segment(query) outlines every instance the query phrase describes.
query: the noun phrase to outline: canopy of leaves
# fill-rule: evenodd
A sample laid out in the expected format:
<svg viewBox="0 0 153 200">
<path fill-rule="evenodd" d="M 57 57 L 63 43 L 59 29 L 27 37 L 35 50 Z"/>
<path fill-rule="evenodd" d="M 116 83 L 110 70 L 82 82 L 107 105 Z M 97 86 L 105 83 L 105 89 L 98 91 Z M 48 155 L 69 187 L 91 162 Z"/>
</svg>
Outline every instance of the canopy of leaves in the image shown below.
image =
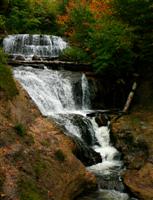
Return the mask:
<svg viewBox="0 0 153 200">
<path fill-rule="evenodd" d="M 48 0 L 14 0 L 6 1 L 8 0 L 3 0 L 2 2 L 2 6 L 0 9 L 0 25 L 1 33 L 3 29 L 4 30 L 10 33 L 56 33 L 57 31 L 56 16 L 58 9 L 58 1 Z"/>
<path fill-rule="evenodd" d="M 84 1 L 79 0 L 75 1 L 69 0 L 66 5 L 65 11 L 62 15 L 58 16 L 58 22 L 61 28 L 65 35 L 69 37 L 74 46 L 80 47 L 89 54 L 91 60 L 93 60 L 93 65 L 98 72 L 111 72 L 115 75 L 126 74 L 132 71 L 143 71 L 146 67 L 152 69 L 153 62 L 153 58 L 152 54 L 153 50 L 153 4 L 152 0 L 109 0 L 105 1 L 101 0 L 90 0 L 92 1 L 82 0 Z"/>
<path fill-rule="evenodd" d="M 119 19 L 120 19 L 125 23 L 132 27 L 134 35 L 135 35 L 134 47 L 134 51 L 137 56 L 136 62 L 135 64 L 140 67 L 139 68 L 138 70 L 145 69 L 146 72 L 146 67 L 151 69 L 153 64 L 153 54 L 152 56 L 153 48 L 153 1 L 151 0 L 123 0 L 125 1 L 118 0 L 114 0 L 113 3 L 113 7 L 115 11 L 115 16 Z"/>
<path fill-rule="evenodd" d="M 132 42 L 133 36 L 130 31 L 129 27 L 123 24 L 119 21 L 116 21 L 112 16 L 111 18 L 105 17 L 99 22 L 101 25 L 101 29 L 100 27 L 98 31 L 93 31 L 90 35 L 91 37 L 89 43 L 89 47 L 93 53 L 93 65 L 97 72 L 106 72 L 110 74 L 113 74 L 117 76 L 121 76 L 123 74 L 128 73 L 132 71 L 132 64 L 134 57 L 132 49 Z"/>
<path fill-rule="evenodd" d="M 153 49 L 153 0 L 81 0 L 21 0 L 2 0 L 0 10 L 0 32 L 17 33 L 40 33 L 55 34 L 59 33 L 68 37 L 71 45 L 76 47 L 69 49 L 63 53 L 65 57 L 79 60 L 86 58 L 93 62 L 93 65 L 98 72 L 111 71 L 117 75 L 137 70 L 138 71 L 142 71 L 147 68 L 152 71 L 153 59 L 152 53 Z"/>
</svg>

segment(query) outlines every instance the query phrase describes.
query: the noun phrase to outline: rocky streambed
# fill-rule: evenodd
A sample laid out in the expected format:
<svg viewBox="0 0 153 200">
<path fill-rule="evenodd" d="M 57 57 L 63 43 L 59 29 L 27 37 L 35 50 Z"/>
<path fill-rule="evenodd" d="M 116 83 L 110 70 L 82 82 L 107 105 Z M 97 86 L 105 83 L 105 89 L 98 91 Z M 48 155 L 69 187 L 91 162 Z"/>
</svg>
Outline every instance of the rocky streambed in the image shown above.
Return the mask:
<svg viewBox="0 0 153 200">
<path fill-rule="evenodd" d="M 129 114 L 122 117 L 115 122 L 112 126 L 112 138 L 117 149 L 122 152 L 123 159 L 126 166 L 126 169 L 123 175 L 124 182 L 127 187 L 138 199 L 149 200 L 153 200 L 153 117 L 152 108 L 145 110 L 141 108 L 137 108 Z"/>
</svg>

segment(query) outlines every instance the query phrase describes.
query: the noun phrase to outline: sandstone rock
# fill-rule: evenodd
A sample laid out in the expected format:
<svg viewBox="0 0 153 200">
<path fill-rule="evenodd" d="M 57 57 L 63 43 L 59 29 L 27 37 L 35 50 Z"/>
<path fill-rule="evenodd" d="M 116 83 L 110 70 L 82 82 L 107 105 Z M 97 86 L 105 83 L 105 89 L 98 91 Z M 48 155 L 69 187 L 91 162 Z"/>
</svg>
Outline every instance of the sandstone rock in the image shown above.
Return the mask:
<svg viewBox="0 0 153 200">
<path fill-rule="evenodd" d="M 26 199 L 33 199 L 33 195 L 38 199 L 49 200 L 47 199 L 62 200 L 71 200 L 84 191 L 95 189 L 97 185 L 95 177 L 87 171 L 83 164 L 77 159 L 73 153 L 76 147 L 72 140 L 61 131 L 53 122 L 46 118 L 42 117 L 37 108 L 24 90 L 23 90 L 18 83 L 19 95 L 10 101 L 8 101 L 4 98 L 0 98 L 0 139 L 3 139 L 0 149 L 0 174 L 2 169 L 5 178 L 1 184 L 3 187 L 1 193 L 6 195 L 7 199 L 20 199 L 22 195 Z M 22 137 L 16 133 L 14 128 L 18 123 L 25 127 L 26 132 Z M 64 159 L 60 159 L 56 153 L 59 149 Z"/>
<path fill-rule="evenodd" d="M 126 185 L 133 194 L 140 199 L 147 200 L 153 200 L 153 156 L 152 158 L 153 152 L 153 116 L 152 111 L 140 110 L 142 111 L 137 111 L 133 112 L 129 115 L 124 116 L 115 123 L 113 123 L 112 128 L 113 131 L 112 136 L 114 143 L 119 150 L 123 153 L 123 158 L 127 168 L 123 177 L 124 181 Z"/>
<path fill-rule="evenodd" d="M 134 194 L 140 198 L 140 199 L 147 200 L 152 200 L 153 198 L 153 164 L 147 163 L 139 170 L 127 170 L 124 175 L 124 181 L 127 186 L 132 192 Z"/>
</svg>

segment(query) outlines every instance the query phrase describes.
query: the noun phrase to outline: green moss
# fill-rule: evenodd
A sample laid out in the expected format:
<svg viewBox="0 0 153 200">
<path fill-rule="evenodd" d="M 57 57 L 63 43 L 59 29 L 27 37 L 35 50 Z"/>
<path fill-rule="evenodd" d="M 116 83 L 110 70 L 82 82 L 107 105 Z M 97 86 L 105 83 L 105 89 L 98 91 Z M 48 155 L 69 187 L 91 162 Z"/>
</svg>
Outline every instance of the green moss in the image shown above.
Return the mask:
<svg viewBox="0 0 153 200">
<path fill-rule="evenodd" d="M 33 167 L 36 175 L 37 177 L 41 176 L 46 169 L 47 167 L 45 162 L 41 159 L 39 159 L 39 160 L 35 162 L 34 167 Z"/>
<path fill-rule="evenodd" d="M 18 89 L 17 91 L 16 85 L 13 78 L 11 69 L 6 65 L 7 61 L 7 57 L 1 48 L 0 49 L 0 90 L 4 91 L 7 97 L 7 98 L 11 98 L 18 94 Z"/>
<path fill-rule="evenodd" d="M 24 137 L 26 135 L 26 131 L 24 126 L 22 125 L 24 124 L 19 123 L 15 125 L 14 128 L 16 132 L 19 136 Z"/>
<path fill-rule="evenodd" d="M 57 160 L 62 162 L 65 161 L 65 155 L 62 151 L 62 149 L 61 151 L 60 149 L 55 152 L 55 157 Z"/>
<path fill-rule="evenodd" d="M 18 187 L 19 191 L 20 200 L 43 200 L 42 194 L 40 194 L 40 191 L 38 187 L 37 189 L 37 186 L 36 181 L 31 178 L 32 177 L 22 176 L 18 183 Z"/>
<path fill-rule="evenodd" d="M 41 143 L 42 145 L 48 148 L 49 146 L 50 148 L 50 142 L 47 138 L 45 141 L 44 139 Z"/>
</svg>

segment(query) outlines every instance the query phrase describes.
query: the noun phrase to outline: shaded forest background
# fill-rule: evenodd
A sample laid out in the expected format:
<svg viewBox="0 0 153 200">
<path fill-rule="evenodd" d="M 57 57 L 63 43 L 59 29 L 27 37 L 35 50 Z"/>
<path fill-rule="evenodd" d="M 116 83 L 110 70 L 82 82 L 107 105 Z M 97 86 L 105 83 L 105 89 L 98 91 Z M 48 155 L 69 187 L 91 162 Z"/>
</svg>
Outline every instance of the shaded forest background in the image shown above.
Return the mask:
<svg viewBox="0 0 153 200">
<path fill-rule="evenodd" d="M 122 81 L 131 74 L 138 73 L 143 75 L 152 76 L 153 62 L 153 0 L 92 0 L 21 0 L 2 0 L 0 8 L 0 33 L 2 37 L 8 34 L 24 33 L 33 34 L 55 34 L 66 38 L 69 42 L 70 46 L 61 54 L 61 59 L 82 62 L 88 62 L 92 64 L 93 68 L 97 73 L 102 74 L 112 77 Z M 1 50 L 0 63 L 4 65 L 4 56 Z"/>
</svg>

